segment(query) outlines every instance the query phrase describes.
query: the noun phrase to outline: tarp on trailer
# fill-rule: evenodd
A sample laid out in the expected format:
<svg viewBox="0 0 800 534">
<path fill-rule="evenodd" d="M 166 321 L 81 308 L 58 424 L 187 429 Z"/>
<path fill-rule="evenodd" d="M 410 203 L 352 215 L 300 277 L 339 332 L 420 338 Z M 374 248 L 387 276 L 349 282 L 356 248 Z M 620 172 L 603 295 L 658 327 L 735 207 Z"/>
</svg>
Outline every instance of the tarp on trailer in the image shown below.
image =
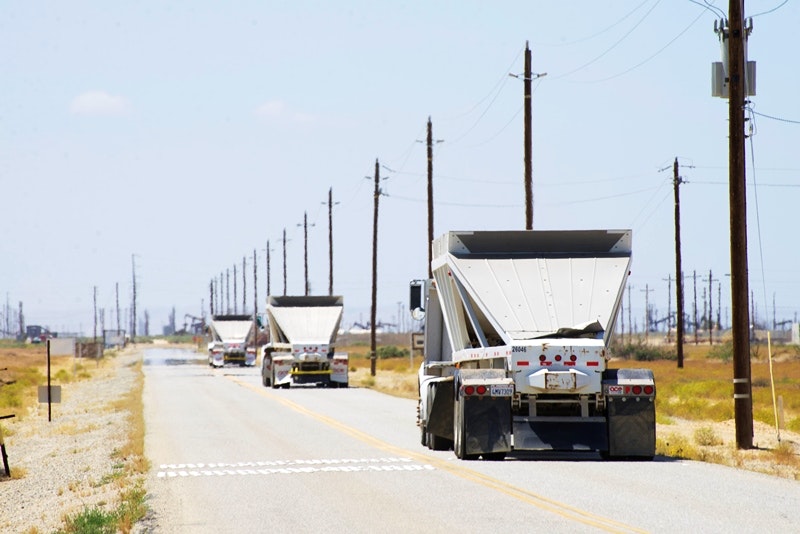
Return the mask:
<svg viewBox="0 0 800 534">
<path fill-rule="evenodd" d="M 269 297 L 267 312 L 270 328 L 276 330 L 279 337 L 290 343 L 302 343 L 311 345 L 326 344 L 333 344 L 339 328 L 343 309 L 341 297 L 333 296 L 329 297 L 315 296 L 301 297 L 286 296 L 282 297 Z"/>
<path fill-rule="evenodd" d="M 244 342 L 248 337 L 253 327 L 253 320 L 247 316 L 235 316 L 238 318 L 227 318 L 223 316 L 219 317 L 215 316 L 212 321 L 211 326 L 217 337 L 224 342 Z"/>
<path fill-rule="evenodd" d="M 569 328 L 596 321 L 607 331 L 616 315 L 630 264 L 631 252 L 631 237 L 629 230 L 588 230 L 584 231 L 513 231 L 451 232 L 445 235 L 447 249 L 443 250 L 445 243 L 440 241 L 438 252 L 448 255 L 447 262 L 452 274 L 465 289 L 472 302 L 493 325 L 498 332 L 504 332 L 512 339 L 530 339 L 551 334 L 562 328 Z"/>
</svg>

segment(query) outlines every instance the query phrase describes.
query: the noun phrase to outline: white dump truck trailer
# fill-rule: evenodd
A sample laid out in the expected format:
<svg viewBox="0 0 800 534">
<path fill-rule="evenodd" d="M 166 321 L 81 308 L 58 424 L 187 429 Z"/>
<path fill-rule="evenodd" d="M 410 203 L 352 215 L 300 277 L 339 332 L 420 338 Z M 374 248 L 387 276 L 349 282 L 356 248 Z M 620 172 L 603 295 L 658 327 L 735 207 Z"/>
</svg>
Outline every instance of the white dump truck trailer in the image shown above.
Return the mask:
<svg viewBox="0 0 800 534">
<path fill-rule="evenodd" d="M 291 384 L 314 384 L 330 387 L 348 387 L 348 354 L 335 352 L 335 344 L 343 312 L 343 300 L 341 296 L 270 296 L 267 303 L 266 316 L 269 328 L 269 342 L 262 348 L 262 382 L 265 387 L 280 388 L 289 388 Z"/>
<path fill-rule="evenodd" d="M 252 316 L 246 315 L 213 315 L 208 328 L 208 333 L 210 340 L 208 344 L 208 364 L 213 367 L 221 367 L 228 363 L 233 363 L 245 366 L 255 366 L 256 360 L 255 328 Z"/>
<path fill-rule="evenodd" d="M 608 369 L 609 347 L 631 261 L 631 232 L 627 230 L 593 230 L 585 231 L 481 231 L 448 233 L 433 241 L 432 280 L 411 281 L 411 306 L 414 317 L 424 319 L 424 360 L 420 368 L 418 418 L 422 444 L 434 450 L 453 449 L 459 459 L 502 460 L 510 451 L 597 451 L 604 457 L 652 458 L 655 452 L 655 381 L 650 369 Z"/>
</svg>

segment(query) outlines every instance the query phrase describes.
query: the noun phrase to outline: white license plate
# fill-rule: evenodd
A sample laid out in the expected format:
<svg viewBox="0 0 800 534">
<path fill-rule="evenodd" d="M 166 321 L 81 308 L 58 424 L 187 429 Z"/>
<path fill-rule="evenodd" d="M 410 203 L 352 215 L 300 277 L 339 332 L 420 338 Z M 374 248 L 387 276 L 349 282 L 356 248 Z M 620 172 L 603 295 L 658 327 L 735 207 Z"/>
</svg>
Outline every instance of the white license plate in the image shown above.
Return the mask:
<svg viewBox="0 0 800 534">
<path fill-rule="evenodd" d="M 507 385 L 494 385 L 490 387 L 490 397 L 509 397 L 513 395 L 513 386 Z"/>
</svg>

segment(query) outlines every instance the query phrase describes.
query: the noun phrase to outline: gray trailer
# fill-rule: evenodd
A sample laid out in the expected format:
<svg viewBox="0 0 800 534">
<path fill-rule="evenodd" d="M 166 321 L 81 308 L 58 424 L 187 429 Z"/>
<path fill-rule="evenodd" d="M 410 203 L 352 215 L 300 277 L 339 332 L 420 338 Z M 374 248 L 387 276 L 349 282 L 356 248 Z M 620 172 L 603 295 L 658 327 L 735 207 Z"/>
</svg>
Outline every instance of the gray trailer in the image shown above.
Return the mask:
<svg viewBox="0 0 800 534">
<path fill-rule="evenodd" d="M 262 348 L 262 382 L 265 387 L 288 388 L 292 384 L 313 384 L 329 387 L 348 387 L 349 358 L 347 353 L 336 352 L 335 345 L 343 310 L 343 298 L 339 296 L 269 296 L 266 313 L 269 330 L 269 342 Z"/>
<path fill-rule="evenodd" d="M 453 449 L 458 459 L 503 459 L 510 451 L 597 451 L 605 457 L 652 458 L 655 452 L 655 382 L 650 369 L 608 369 L 609 347 L 631 263 L 631 232 L 627 230 L 590 230 L 586 231 L 496 231 L 450 232 L 433 241 L 432 280 L 416 280 L 411 283 L 411 309 L 416 318 L 424 318 L 425 337 L 423 362 L 419 370 L 419 424 L 422 444 L 434 450 Z"/>
<path fill-rule="evenodd" d="M 221 367 L 228 363 L 232 363 L 244 366 L 256 366 L 255 325 L 252 316 L 228 314 L 226 315 L 213 315 L 207 331 L 210 338 L 208 345 L 208 364 L 212 367 Z"/>
</svg>

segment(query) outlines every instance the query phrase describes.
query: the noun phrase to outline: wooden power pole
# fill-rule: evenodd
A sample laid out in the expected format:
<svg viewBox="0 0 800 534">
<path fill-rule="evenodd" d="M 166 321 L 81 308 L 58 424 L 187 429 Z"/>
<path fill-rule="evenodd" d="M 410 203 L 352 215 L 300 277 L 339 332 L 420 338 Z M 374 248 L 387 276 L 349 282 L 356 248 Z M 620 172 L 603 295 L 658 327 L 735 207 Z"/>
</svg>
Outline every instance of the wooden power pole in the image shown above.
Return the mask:
<svg viewBox="0 0 800 534">
<path fill-rule="evenodd" d="M 376 158 L 374 176 L 374 203 L 373 226 L 372 263 L 372 281 L 370 327 L 370 370 L 371 376 L 376 376 L 376 316 L 377 294 L 377 256 L 378 234 L 378 220 L 380 189 L 379 161 Z"/>
<path fill-rule="evenodd" d="M 432 123 L 429 115 L 427 126 L 427 137 L 426 141 L 427 151 L 427 237 L 428 259 L 428 279 L 433 278 L 431 265 L 432 261 L 432 245 L 434 237 L 434 216 L 433 193 L 433 146 Z"/>
<path fill-rule="evenodd" d="M 525 210 L 526 230 L 532 230 L 533 226 L 533 204 L 532 181 L 532 130 L 531 79 L 532 75 L 531 70 L 531 54 L 528 42 L 526 41 L 524 64 L 524 157 L 525 203 Z"/>
<path fill-rule="evenodd" d="M 676 343 L 677 357 L 677 368 L 683 368 L 684 364 L 683 344 L 684 340 L 684 299 L 681 248 L 680 213 L 680 204 L 679 187 L 682 182 L 678 169 L 679 167 L 677 156 L 674 161 L 673 168 L 674 204 L 675 246 L 676 270 L 676 292 L 677 322 L 676 331 L 677 339 Z"/>
<path fill-rule="evenodd" d="M 748 296 L 746 191 L 744 117 L 746 92 L 745 82 L 746 78 L 745 49 L 746 38 L 743 21 L 744 0 L 729 0 L 729 26 L 727 35 L 729 96 L 729 184 L 731 277 L 734 386 L 734 400 L 737 448 L 750 450 L 753 446 L 753 434 L 750 355 Z"/>
</svg>

